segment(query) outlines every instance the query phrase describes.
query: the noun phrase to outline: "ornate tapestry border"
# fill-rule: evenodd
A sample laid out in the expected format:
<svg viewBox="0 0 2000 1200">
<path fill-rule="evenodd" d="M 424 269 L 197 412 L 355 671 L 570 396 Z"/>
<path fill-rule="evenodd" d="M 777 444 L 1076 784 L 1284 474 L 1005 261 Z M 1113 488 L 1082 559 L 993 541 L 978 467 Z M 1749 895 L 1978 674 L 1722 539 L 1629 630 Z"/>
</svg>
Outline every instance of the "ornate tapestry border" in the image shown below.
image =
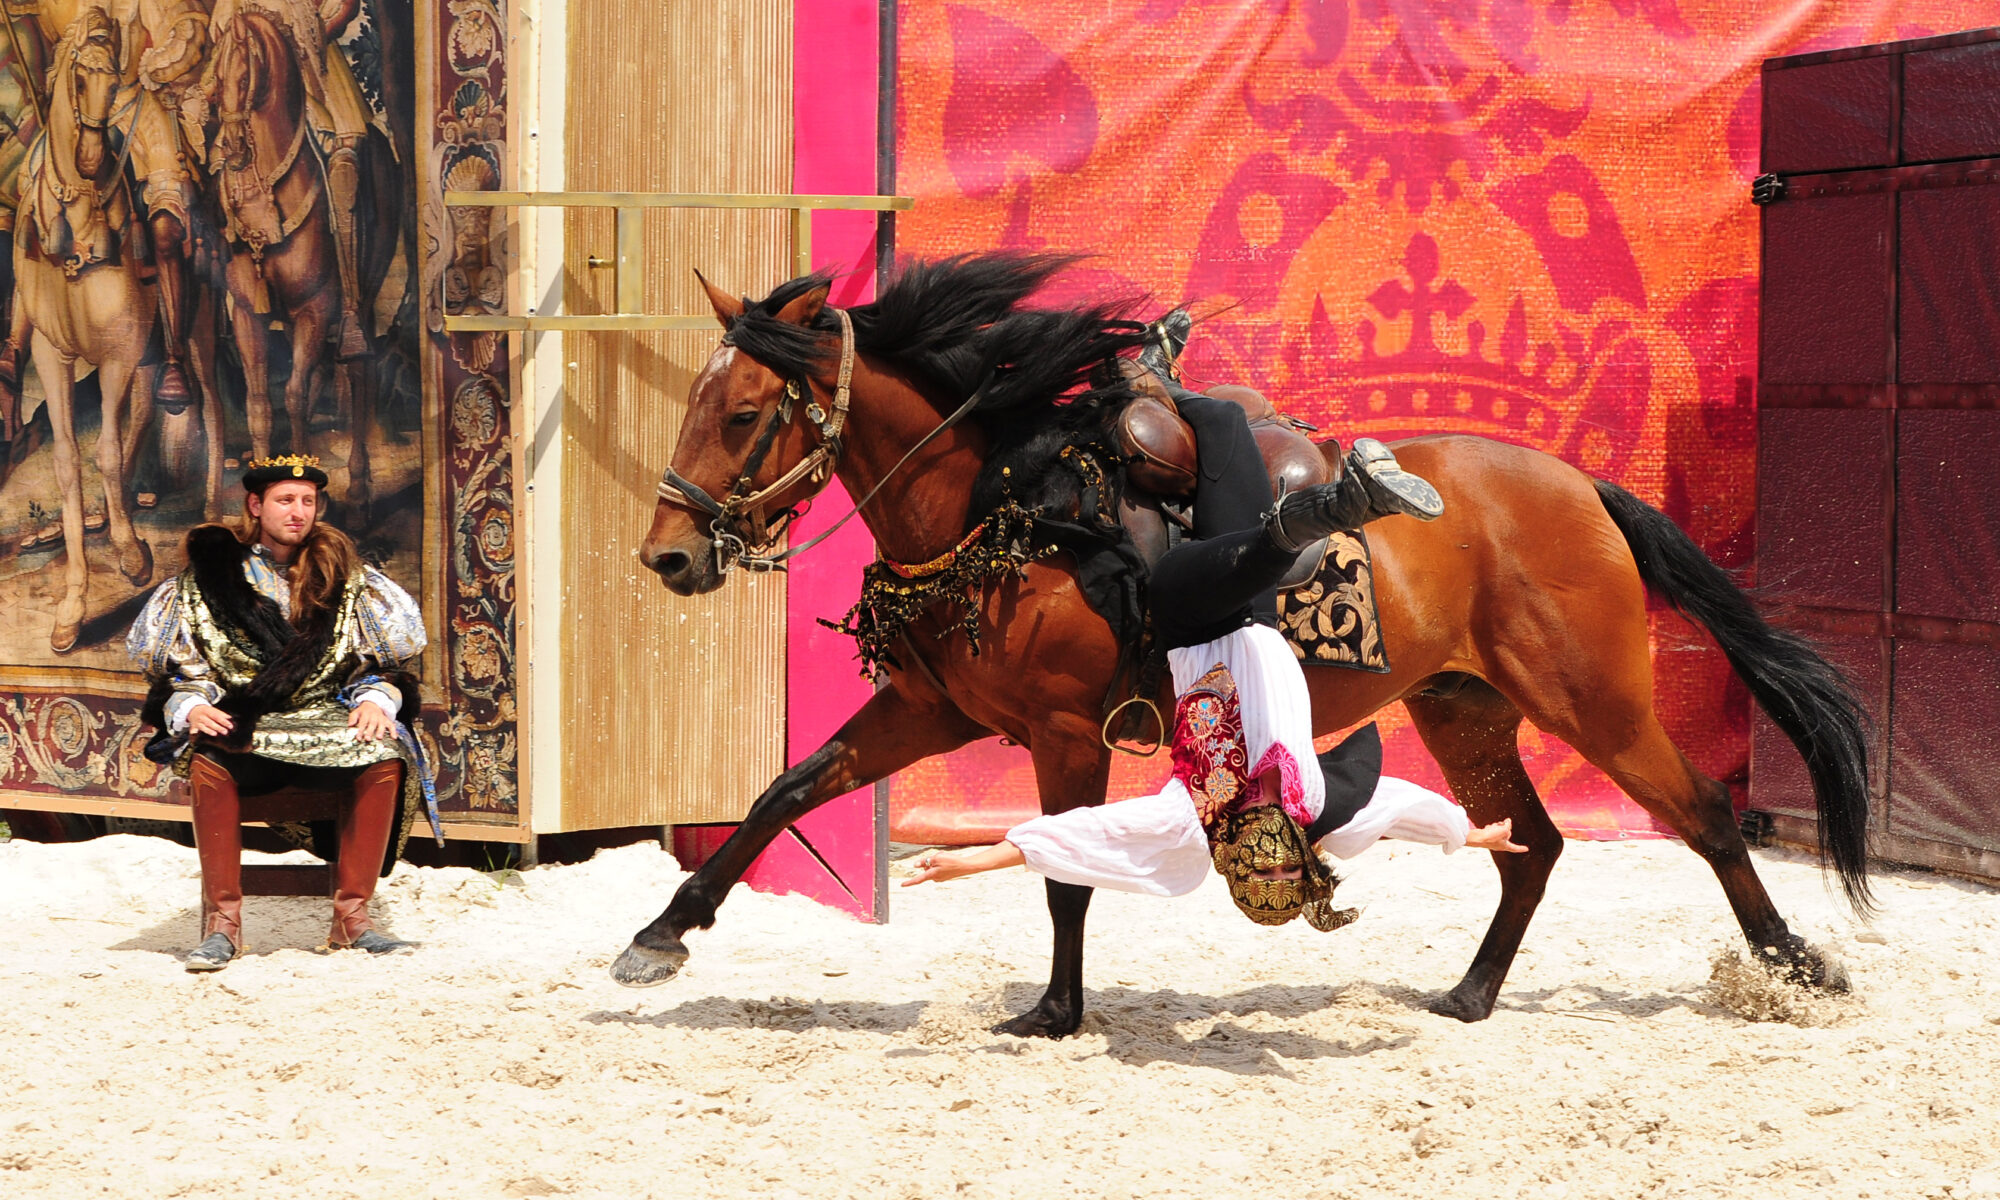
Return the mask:
<svg viewBox="0 0 2000 1200">
<path fill-rule="evenodd" d="M 429 95 L 430 128 L 414 130 L 422 161 L 419 188 L 419 274 L 425 333 L 426 479 L 425 602 L 434 612 L 431 680 L 442 681 L 440 704 L 426 708 L 418 735 L 438 767 L 438 799 L 446 818 L 470 823 L 517 824 L 520 812 L 515 674 L 516 592 L 513 409 L 505 340 L 497 335 L 445 335 L 442 313 L 500 312 L 504 299 L 503 248 L 499 212 L 443 209 L 443 189 L 494 189 L 503 185 L 507 138 L 506 14 L 497 0 L 420 0 L 414 6 L 419 94 Z M 16 793 L 47 794 L 56 809 L 62 796 L 150 800 L 168 799 L 170 777 L 143 757 L 138 697 L 78 696 L 60 690 L 0 693 L 0 788 Z"/>
</svg>

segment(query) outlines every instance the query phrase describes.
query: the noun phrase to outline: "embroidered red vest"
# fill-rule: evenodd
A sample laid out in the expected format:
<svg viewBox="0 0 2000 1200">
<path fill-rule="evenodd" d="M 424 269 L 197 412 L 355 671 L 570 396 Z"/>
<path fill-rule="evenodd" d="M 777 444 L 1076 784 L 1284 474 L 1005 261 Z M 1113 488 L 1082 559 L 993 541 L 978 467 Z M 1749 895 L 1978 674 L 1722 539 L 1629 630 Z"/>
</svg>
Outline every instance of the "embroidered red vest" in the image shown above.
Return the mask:
<svg viewBox="0 0 2000 1200">
<path fill-rule="evenodd" d="M 1173 777 L 1179 780 L 1192 796 L 1201 825 L 1208 831 L 1229 808 L 1248 793 L 1251 786 L 1247 750 L 1236 686 L 1228 668 L 1217 662 L 1178 698 L 1172 744 Z"/>
</svg>

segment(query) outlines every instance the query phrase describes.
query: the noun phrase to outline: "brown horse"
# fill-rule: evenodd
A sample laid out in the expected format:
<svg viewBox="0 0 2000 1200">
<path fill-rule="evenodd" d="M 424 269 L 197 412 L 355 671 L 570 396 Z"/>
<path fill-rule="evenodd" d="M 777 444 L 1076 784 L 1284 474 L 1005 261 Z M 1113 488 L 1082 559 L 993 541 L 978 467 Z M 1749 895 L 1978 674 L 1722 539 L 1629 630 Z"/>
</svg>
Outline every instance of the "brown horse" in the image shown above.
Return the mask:
<svg viewBox="0 0 2000 1200">
<path fill-rule="evenodd" d="M 209 97 L 219 125 L 209 169 L 219 176 L 217 195 L 230 247 L 224 273 L 230 295 L 233 336 L 243 362 L 253 457 L 266 457 L 272 449 L 272 426 L 267 341 L 269 324 L 282 319 L 290 333 L 291 369 L 284 395 L 294 453 L 307 450 L 310 412 L 328 374 L 329 336 L 339 322 L 342 296 L 338 255 L 329 207 L 332 197 L 307 118 L 307 93 L 292 41 L 268 11 L 246 5 L 215 35 Z M 373 132 L 358 149 L 363 178 L 357 214 L 357 312 L 370 313 L 394 254 L 402 224 L 396 171 L 385 139 Z M 350 435 L 346 497 L 365 513 L 369 498 L 368 444 L 374 421 L 372 354 L 340 365 L 334 379 L 338 395 L 338 426 Z"/>
<path fill-rule="evenodd" d="M 1755 873 L 1724 786 L 1699 772 L 1666 736 L 1654 711 L 1645 592 L 1648 584 L 1711 631 L 1758 701 L 1803 752 L 1815 778 L 1824 848 L 1857 910 L 1867 910 L 1865 757 L 1856 706 L 1837 673 L 1803 642 L 1768 626 L 1732 582 L 1664 514 L 1542 452 L 1472 437 L 1432 436 L 1397 444 L 1402 463 L 1438 485 L 1447 513 L 1430 524 L 1392 517 L 1369 527 L 1382 627 L 1396 669 L 1383 675 L 1323 669 L 1308 671 L 1316 732 L 1339 730 L 1400 699 L 1475 824 L 1510 818 L 1528 853 L 1494 856 L 1503 887 L 1498 910 L 1466 976 L 1433 1007 L 1468 1022 L 1488 1016 L 1562 845 L 1517 751 L 1522 718 L 1573 746 L 1712 865 L 1750 945 L 1773 968 L 1809 985 L 1841 986 L 1819 955 L 1789 931 Z M 853 309 L 852 406 L 830 452 L 850 495 L 879 494 L 860 511 L 886 559 L 923 563 L 953 547 L 989 508 L 990 492 L 975 500 L 981 470 L 1010 455 L 1014 482 L 1048 446 L 1018 432 L 1036 424 L 1087 431 L 1117 401 L 1100 356 L 1132 342 L 1104 312 L 1038 313 L 1017 307 L 1062 260 L 990 256 L 912 267 L 872 305 Z M 975 596 L 984 631 L 977 654 L 961 634 L 956 600 L 923 612 L 894 650 L 904 665 L 825 745 L 771 784 L 717 854 L 685 881 L 664 913 L 639 934 L 611 970 L 619 982 L 640 987 L 672 978 L 686 958 L 683 933 L 712 925 L 719 901 L 782 828 L 823 802 L 974 739 L 1003 734 L 1030 749 L 1045 813 L 1103 801 L 1110 759 L 1099 724 L 1120 670 L 1120 638 L 1087 601 L 1071 555 L 1033 560 Z M 750 497 L 811 454 L 844 340 L 822 278 L 803 278 L 752 304 L 708 289 L 727 334 L 691 388 L 690 406 L 641 558 L 678 595 L 718 588 L 740 547 L 764 540 L 754 523 L 820 487 L 813 471 L 766 498 Z M 998 1029 L 1057 1037 L 1075 1030 L 1082 1011 L 1082 930 L 1090 889 L 1048 882 L 1056 950 L 1050 987 L 1035 1008 Z M 975 421 L 953 426 L 895 465 L 986 379 Z M 792 415 L 787 389 L 816 400 L 805 421 Z"/>
</svg>

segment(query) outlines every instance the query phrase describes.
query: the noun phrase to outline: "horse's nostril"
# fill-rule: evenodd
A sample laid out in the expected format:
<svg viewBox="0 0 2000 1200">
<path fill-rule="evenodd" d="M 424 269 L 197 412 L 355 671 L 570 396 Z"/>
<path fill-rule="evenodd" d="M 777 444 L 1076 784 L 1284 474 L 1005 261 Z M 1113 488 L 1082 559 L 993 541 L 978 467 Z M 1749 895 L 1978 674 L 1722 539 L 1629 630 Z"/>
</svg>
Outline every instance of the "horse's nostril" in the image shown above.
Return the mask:
<svg viewBox="0 0 2000 1200">
<path fill-rule="evenodd" d="M 658 556 L 655 561 L 655 570 L 665 578 L 677 578 L 685 573 L 692 564 L 692 556 L 683 551 L 675 550 Z"/>
</svg>

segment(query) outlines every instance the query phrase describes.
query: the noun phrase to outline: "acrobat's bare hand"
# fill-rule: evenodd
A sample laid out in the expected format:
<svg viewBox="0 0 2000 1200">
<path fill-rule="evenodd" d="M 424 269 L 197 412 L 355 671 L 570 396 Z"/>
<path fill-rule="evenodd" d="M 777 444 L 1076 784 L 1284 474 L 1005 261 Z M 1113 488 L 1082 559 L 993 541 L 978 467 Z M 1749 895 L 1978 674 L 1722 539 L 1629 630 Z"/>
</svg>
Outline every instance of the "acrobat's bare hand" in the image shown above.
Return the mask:
<svg viewBox="0 0 2000 1200">
<path fill-rule="evenodd" d="M 1010 842 L 1002 841 L 998 845 L 953 851 L 931 850 L 917 860 L 917 871 L 901 885 L 906 887 L 929 881 L 942 881 L 967 875 L 1023 864 L 1024 858 L 1021 851 Z"/>
<path fill-rule="evenodd" d="M 1477 828 L 1469 832 L 1465 844 L 1469 847 L 1485 849 L 1495 852 L 1521 853 L 1527 851 L 1527 847 L 1514 843 L 1511 839 L 1511 818 Z"/>
</svg>

